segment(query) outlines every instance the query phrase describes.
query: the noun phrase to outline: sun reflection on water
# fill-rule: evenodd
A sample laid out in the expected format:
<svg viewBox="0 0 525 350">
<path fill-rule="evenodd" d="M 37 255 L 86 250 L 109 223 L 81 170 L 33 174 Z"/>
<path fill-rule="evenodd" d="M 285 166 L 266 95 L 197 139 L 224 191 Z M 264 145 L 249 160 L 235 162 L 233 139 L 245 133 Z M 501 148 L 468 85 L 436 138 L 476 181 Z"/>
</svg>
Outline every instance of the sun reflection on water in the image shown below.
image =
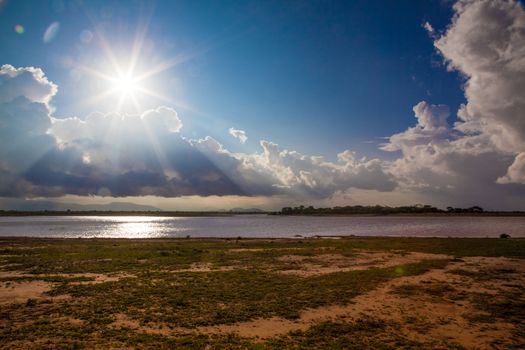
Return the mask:
<svg viewBox="0 0 525 350">
<path fill-rule="evenodd" d="M 167 236 L 168 231 L 172 234 L 175 232 L 181 232 L 186 229 L 183 227 L 177 227 L 176 222 L 180 218 L 166 217 L 153 217 L 131 216 L 118 216 L 113 217 L 100 217 L 100 220 L 111 222 L 108 228 L 103 232 L 102 237 L 111 238 L 155 238 Z M 166 225 L 166 221 L 170 221 L 170 225 Z"/>
<path fill-rule="evenodd" d="M 157 225 L 147 222 L 125 222 L 127 223 L 122 223 L 118 225 L 118 231 L 122 232 L 126 237 L 135 238 L 153 237 L 158 236 L 156 228 Z"/>
</svg>

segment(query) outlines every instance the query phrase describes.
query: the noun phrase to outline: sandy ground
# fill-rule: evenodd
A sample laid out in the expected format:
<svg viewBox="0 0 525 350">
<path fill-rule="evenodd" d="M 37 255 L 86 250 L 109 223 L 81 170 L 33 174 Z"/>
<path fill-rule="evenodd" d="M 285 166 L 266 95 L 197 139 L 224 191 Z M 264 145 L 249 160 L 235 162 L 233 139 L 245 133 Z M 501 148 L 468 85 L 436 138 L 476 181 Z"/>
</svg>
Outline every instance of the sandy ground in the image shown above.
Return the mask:
<svg viewBox="0 0 525 350">
<path fill-rule="evenodd" d="M 472 315 L 484 315 L 483 311 L 471 304 L 467 295 L 474 293 L 488 293 L 496 298 L 508 292 L 525 289 L 525 259 L 471 257 L 452 261 L 443 269 L 435 269 L 421 275 L 396 278 L 363 295 L 356 297 L 351 305 L 334 305 L 320 308 L 303 310 L 295 321 L 275 317 L 234 324 L 192 328 L 173 328 L 165 324 L 143 325 L 123 314 L 117 314 L 112 327 L 119 328 L 124 327 L 147 333 L 167 335 L 190 333 L 217 334 L 234 334 L 257 341 L 280 336 L 293 331 L 305 331 L 321 321 L 332 320 L 351 322 L 364 318 L 369 318 L 393 322 L 400 325 L 399 331 L 410 339 L 425 342 L 452 342 L 471 349 L 490 349 L 493 341 L 510 339 L 515 325 L 500 320 L 489 323 L 475 323 L 468 318 Z M 360 251 L 356 255 L 324 254 L 313 256 L 287 255 L 280 257 L 280 261 L 292 264 L 293 268 L 275 272 L 306 277 L 343 271 L 361 270 L 380 267 L 390 267 L 432 259 L 452 260 L 450 256 L 434 254 L 417 253 Z M 0 281 L 0 304 L 19 303 L 46 297 L 46 293 L 52 289 L 54 284 L 39 280 L 24 281 L 24 277 L 35 279 L 39 275 L 29 275 L 22 272 L 0 272 L 0 278 L 19 278 L 19 281 Z M 454 272 L 458 270 L 479 273 L 506 271 L 512 279 L 508 284 L 494 279 L 477 279 L 467 275 Z M 133 276 L 124 274 L 111 275 L 85 274 L 52 275 L 70 277 L 88 277 L 93 280 L 71 283 L 101 283 Z M 172 272 L 209 272 L 218 270 L 207 264 L 196 264 L 187 269 Z M 406 287 L 414 287 L 416 292 L 407 294 L 400 292 Z M 425 293 L 423 289 L 438 290 L 437 294 Z M 72 319 L 62 321 L 79 324 L 83 321 Z M 226 266 L 218 269 L 225 270 L 236 268 Z"/>
</svg>

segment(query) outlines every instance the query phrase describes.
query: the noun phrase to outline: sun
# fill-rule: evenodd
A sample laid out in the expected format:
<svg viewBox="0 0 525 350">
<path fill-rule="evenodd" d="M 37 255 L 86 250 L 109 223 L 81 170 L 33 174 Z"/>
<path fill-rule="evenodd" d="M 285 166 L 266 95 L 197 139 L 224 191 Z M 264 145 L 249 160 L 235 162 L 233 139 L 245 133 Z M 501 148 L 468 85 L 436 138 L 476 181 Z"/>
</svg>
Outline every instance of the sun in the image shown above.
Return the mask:
<svg viewBox="0 0 525 350">
<path fill-rule="evenodd" d="M 102 75 L 106 80 L 108 85 L 106 91 L 103 95 L 111 96 L 112 95 L 117 97 L 117 103 L 116 110 L 120 112 L 125 109 L 129 110 L 130 107 L 135 107 L 136 110 L 140 110 L 140 105 L 139 101 L 143 95 L 149 95 L 153 94 L 144 85 L 142 76 L 134 73 L 132 69 L 124 70 L 118 65 L 116 71 L 113 75 Z"/>
<path fill-rule="evenodd" d="M 111 80 L 111 89 L 116 93 L 120 94 L 121 98 L 132 97 L 140 90 L 138 79 L 130 73 L 123 73 L 125 74 L 120 74 L 116 77 Z"/>
</svg>

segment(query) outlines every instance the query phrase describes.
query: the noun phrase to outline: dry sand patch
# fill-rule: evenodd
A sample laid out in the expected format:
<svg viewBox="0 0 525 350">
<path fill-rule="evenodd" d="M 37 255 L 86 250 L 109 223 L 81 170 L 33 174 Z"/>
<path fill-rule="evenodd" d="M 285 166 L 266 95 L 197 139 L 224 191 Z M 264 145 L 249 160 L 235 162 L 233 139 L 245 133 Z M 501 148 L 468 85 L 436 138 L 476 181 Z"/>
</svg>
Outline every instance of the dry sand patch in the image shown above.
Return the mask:
<svg viewBox="0 0 525 350">
<path fill-rule="evenodd" d="M 25 281 L 23 282 L 0 282 L 0 304 L 20 303 L 25 302 L 29 299 L 36 299 L 43 298 L 45 293 L 51 290 L 52 284 L 47 282 L 41 281 Z"/>
<path fill-rule="evenodd" d="M 21 271 L 0 271 L 0 279 L 14 279 L 28 277 L 34 277 L 34 275 L 32 275 L 25 273 Z"/>
<path fill-rule="evenodd" d="M 40 299 L 45 298 L 55 300 L 67 299 L 71 297 L 67 295 L 62 295 L 54 297 L 47 296 L 46 293 L 52 290 L 56 283 L 38 280 L 51 277 L 61 277 L 70 278 L 85 277 L 93 280 L 87 281 L 80 281 L 68 282 L 74 285 L 89 284 L 93 284 L 116 281 L 126 277 L 135 277 L 134 275 L 126 274 L 119 274 L 109 275 L 93 273 L 71 274 L 48 274 L 44 275 L 30 274 L 19 271 L 0 271 L 0 279 L 5 280 L 0 282 L 0 304 L 23 303 L 30 299 Z M 32 279 L 28 281 L 22 280 L 25 278 Z"/>
<path fill-rule="evenodd" d="M 84 277 L 91 278 L 94 280 L 86 281 L 81 281 L 69 282 L 73 285 L 78 285 L 95 284 L 109 282 L 115 282 L 120 280 L 124 278 L 133 278 L 137 276 L 125 273 L 113 274 L 110 275 L 94 273 L 82 273 L 80 274 L 59 274 L 55 276 L 71 278 L 76 277 Z"/>
</svg>

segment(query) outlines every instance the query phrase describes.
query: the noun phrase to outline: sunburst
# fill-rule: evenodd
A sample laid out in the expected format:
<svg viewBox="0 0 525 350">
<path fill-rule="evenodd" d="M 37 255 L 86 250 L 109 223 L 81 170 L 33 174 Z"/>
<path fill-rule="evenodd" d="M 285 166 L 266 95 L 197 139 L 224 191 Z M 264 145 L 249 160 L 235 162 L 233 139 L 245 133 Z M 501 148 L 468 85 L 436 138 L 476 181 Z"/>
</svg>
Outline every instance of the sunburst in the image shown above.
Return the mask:
<svg viewBox="0 0 525 350">
<path fill-rule="evenodd" d="M 104 29 L 97 22 L 92 14 L 87 13 L 94 29 L 94 36 L 100 48 L 104 67 L 85 66 L 79 62 L 74 63 L 76 68 L 108 84 L 100 88 L 98 93 L 84 99 L 81 103 L 85 105 L 97 105 L 103 100 L 115 100 L 110 110 L 118 112 L 131 112 L 140 113 L 144 111 L 145 107 L 153 107 L 141 105 L 149 99 L 163 102 L 175 107 L 179 107 L 197 114 L 206 115 L 184 100 L 180 100 L 171 94 L 167 95 L 160 92 L 158 87 L 163 85 L 156 81 L 158 76 L 173 68 L 207 52 L 216 45 L 212 42 L 195 45 L 193 49 L 179 53 L 166 59 L 158 61 L 153 64 L 148 64 L 147 54 L 144 49 L 144 45 L 152 12 L 144 11 L 147 15 L 139 20 L 135 37 L 125 55 L 121 51 L 117 56 L 115 47 L 122 47 L 119 43 L 109 42 L 104 34 Z M 96 107 L 100 109 L 100 105 Z"/>
</svg>

